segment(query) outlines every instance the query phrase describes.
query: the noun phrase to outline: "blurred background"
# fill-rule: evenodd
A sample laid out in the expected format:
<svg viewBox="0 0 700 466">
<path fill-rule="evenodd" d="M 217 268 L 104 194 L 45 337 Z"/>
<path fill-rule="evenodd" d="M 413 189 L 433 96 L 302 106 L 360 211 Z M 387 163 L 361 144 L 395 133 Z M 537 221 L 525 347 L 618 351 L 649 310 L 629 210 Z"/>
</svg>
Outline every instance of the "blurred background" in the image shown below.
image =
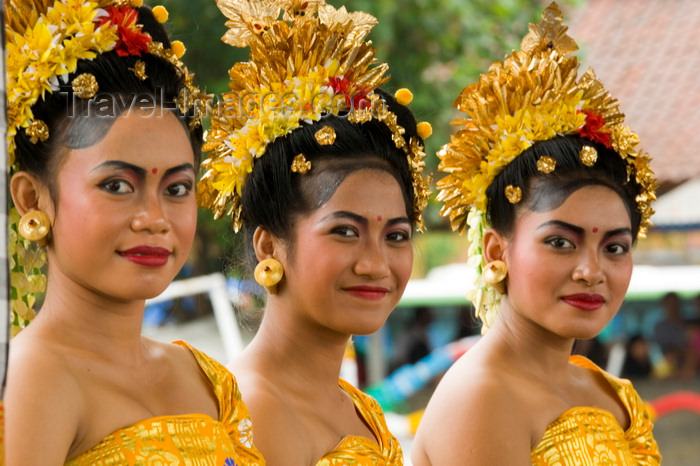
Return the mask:
<svg viewBox="0 0 700 466">
<path fill-rule="evenodd" d="M 641 146 L 651 154 L 660 185 L 651 232 L 635 248 L 636 267 L 630 290 L 620 312 L 597 339 L 578 342 L 574 351 L 585 354 L 615 374 L 632 378 L 638 391 L 657 410 L 656 434 L 666 466 L 697 465 L 700 457 L 700 253 L 700 119 L 700 57 L 695 46 L 700 40 L 700 0 L 560 0 L 570 34 L 580 46 L 578 54 L 585 67 L 593 66 L 600 80 L 620 102 L 629 126 L 640 135 Z M 376 397 L 387 411 L 388 421 L 408 453 L 415 426 L 437 381 L 445 370 L 479 338 L 479 325 L 471 318 L 472 306 L 464 297 L 472 278 L 466 265 L 467 240 L 450 231 L 447 222 L 438 215 L 439 206 L 433 202 L 425 215 L 428 232 L 415 237 L 415 266 L 404 298 L 380 333 L 355 339 L 348 353 L 343 375 Z M 327 0 L 333 6 L 365 11 L 380 19 L 371 34 L 379 59 L 389 63 L 392 79 L 385 89 L 392 92 L 406 86 L 415 94 L 411 108 L 419 120 L 431 121 L 434 133 L 426 142 L 429 170 L 437 171 L 437 150 L 450 138 L 450 121 L 457 116 L 451 104 L 462 89 L 493 63 L 518 46 L 530 22 L 537 21 L 548 0 Z M 259 323 L 263 294 L 243 268 L 242 235 L 234 235 L 226 219 L 214 222 L 209 211 L 200 211 L 198 232 L 191 258 L 177 281 L 162 296 L 148 303 L 143 333 L 162 340 L 184 339 L 225 363 L 249 341 Z M 208 93 L 217 94 L 227 89 L 227 68 L 248 57 L 248 49 L 235 49 L 221 42 L 225 19 L 212 0 L 146 0 L 149 5 L 163 4 L 169 11 L 173 37 L 184 42 L 188 50 L 184 59 Z"/>
</svg>

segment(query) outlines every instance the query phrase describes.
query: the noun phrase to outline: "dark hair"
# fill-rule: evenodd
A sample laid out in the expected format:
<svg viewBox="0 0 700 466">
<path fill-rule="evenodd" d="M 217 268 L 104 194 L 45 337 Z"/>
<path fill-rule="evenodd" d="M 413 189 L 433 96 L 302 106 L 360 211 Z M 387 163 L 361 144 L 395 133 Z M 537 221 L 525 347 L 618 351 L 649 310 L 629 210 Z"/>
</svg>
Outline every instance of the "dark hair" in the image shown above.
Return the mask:
<svg viewBox="0 0 700 466">
<path fill-rule="evenodd" d="M 575 191 L 585 186 L 598 185 L 607 187 L 615 191 L 621 198 L 629 214 L 632 226 L 632 236 L 636 239 L 642 218 L 634 198 L 642 189 L 634 180 L 628 180 L 627 165 L 617 152 L 601 144 L 576 135 L 565 135 L 537 142 L 508 164 L 487 189 L 487 219 L 495 230 L 508 237 L 513 232 L 518 209 L 526 208 L 536 211 L 547 211 L 558 207 Z M 584 146 L 593 146 L 598 154 L 597 160 L 592 167 L 584 165 L 580 159 L 579 153 Z M 553 172 L 546 174 L 537 169 L 537 160 L 543 156 L 552 157 L 556 162 L 556 167 Z M 522 200 L 516 204 L 510 203 L 505 196 L 505 188 L 510 185 L 520 187 L 522 191 Z"/>
<path fill-rule="evenodd" d="M 140 56 L 121 57 L 114 51 L 99 54 L 92 60 L 79 60 L 75 71 L 60 82 L 58 90 L 47 94 L 32 107 L 34 118 L 44 121 L 49 129 L 49 139 L 33 143 L 21 128 L 15 137 L 16 147 L 16 162 L 19 169 L 30 172 L 48 185 L 52 198 L 56 199 L 55 175 L 62 161 L 61 155 L 64 150 L 88 147 L 100 141 L 106 134 L 125 106 L 138 103 L 136 97 L 149 97 L 152 105 L 177 115 L 189 136 L 197 165 L 201 154 L 202 130 L 200 125 L 190 130 L 188 126 L 194 116 L 192 109 L 185 114 L 180 113 L 176 102 L 181 89 L 185 88 L 184 78 L 179 70 L 165 59 L 145 53 Z M 165 48 L 169 48 L 171 43 L 166 31 L 154 17 L 150 7 L 138 7 L 138 23 L 143 25 L 143 31 L 149 33 L 154 41 L 162 43 Z M 92 99 L 83 99 L 74 94 L 71 83 L 73 78 L 83 73 L 90 73 L 96 78 L 99 90 Z M 146 64 L 147 79 L 140 80 L 132 70 L 139 59 Z M 95 102 L 105 103 L 104 115 L 92 117 Z"/>
<path fill-rule="evenodd" d="M 263 155 L 255 163 L 242 190 L 241 208 L 249 266 L 256 262 L 252 238 L 255 229 L 259 226 L 284 241 L 292 248 L 294 244 L 294 225 L 299 216 L 312 212 L 325 204 L 345 178 L 350 174 L 361 169 L 376 169 L 383 170 L 393 175 L 401 187 L 408 216 L 412 217 L 414 198 L 412 176 L 406 152 L 396 146 L 392 139 L 392 133 L 385 124 L 375 119 L 360 124 L 351 122 L 344 116 L 326 116 L 311 124 L 305 124 L 270 144 Z M 405 129 L 404 138 L 408 144 L 412 137 L 422 143 L 416 129 L 416 120 L 408 108 L 397 103 L 395 98 L 377 88 L 376 92 L 384 99 L 388 109 L 396 115 L 398 124 Z M 314 137 L 315 133 L 324 126 L 332 127 L 336 134 L 336 141 L 330 145 L 320 145 Z M 293 159 L 301 152 L 312 165 L 311 170 L 305 174 L 293 173 L 291 169 Z"/>
</svg>

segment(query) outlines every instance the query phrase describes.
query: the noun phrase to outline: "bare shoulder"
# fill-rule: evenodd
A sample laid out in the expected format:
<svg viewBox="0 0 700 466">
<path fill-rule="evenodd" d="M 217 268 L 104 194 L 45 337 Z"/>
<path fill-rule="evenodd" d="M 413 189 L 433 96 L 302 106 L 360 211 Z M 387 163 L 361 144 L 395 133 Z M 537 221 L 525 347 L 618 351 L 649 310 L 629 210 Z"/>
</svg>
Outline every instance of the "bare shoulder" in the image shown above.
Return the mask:
<svg viewBox="0 0 700 466">
<path fill-rule="evenodd" d="M 235 364 L 228 367 L 233 373 L 236 378 L 242 399 L 248 409 L 252 423 L 254 444 L 264 457 L 268 466 L 284 465 L 290 466 L 290 458 L 301 459 L 308 450 L 303 430 L 294 411 L 290 406 L 289 400 L 285 399 L 284 393 L 280 390 L 267 378 L 245 366 Z"/>
<path fill-rule="evenodd" d="M 414 465 L 464 464 L 466 458 L 469 464 L 506 464 L 510 465 L 529 464 L 530 436 L 527 413 L 521 404 L 515 380 L 502 368 L 488 366 L 478 358 L 470 358 L 465 355 L 449 370 L 439 384 L 429 402 L 418 429 L 411 454 Z"/>
<path fill-rule="evenodd" d="M 7 378 L 7 386 L 4 398 L 7 425 L 5 446 L 8 465 L 21 464 L 63 464 L 72 445 L 81 434 L 79 431 L 82 407 L 81 385 L 58 347 L 32 336 L 26 329 L 27 335 L 20 334 L 11 342 Z"/>
</svg>

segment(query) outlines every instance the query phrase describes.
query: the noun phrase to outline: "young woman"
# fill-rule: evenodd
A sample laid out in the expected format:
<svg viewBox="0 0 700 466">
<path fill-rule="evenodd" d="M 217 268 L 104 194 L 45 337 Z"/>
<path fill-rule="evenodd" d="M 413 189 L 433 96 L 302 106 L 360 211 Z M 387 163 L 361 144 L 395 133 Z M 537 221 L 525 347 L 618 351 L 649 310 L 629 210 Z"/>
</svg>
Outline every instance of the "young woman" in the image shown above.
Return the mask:
<svg viewBox="0 0 700 466">
<path fill-rule="evenodd" d="M 16 164 L 9 188 L 21 219 L 16 227 L 20 243 L 14 246 L 19 267 L 33 268 L 23 238 L 42 244 L 47 258 L 46 292 L 38 315 L 11 343 L 6 403 L 6 465 L 189 463 L 204 464 L 262 464 L 251 442 L 250 421 L 231 374 L 222 366 L 185 343 L 164 344 L 140 336 L 145 300 L 162 292 L 184 264 L 192 244 L 196 223 L 195 178 L 202 136 L 198 113 L 177 99 L 185 93 L 198 93 L 177 55 L 178 45 L 169 41 L 161 23 L 167 15 L 164 9 L 131 6 L 141 2 L 92 2 L 65 0 L 6 3 L 11 145 Z M 30 302 L 20 282 L 15 282 L 14 297 L 25 305 Z"/>
<path fill-rule="evenodd" d="M 577 78 L 578 61 L 569 55 L 577 46 L 567 35 L 559 9 L 554 4 L 545 11 L 541 24 L 532 24 L 519 52 L 493 66 L 477 83 L 464 89 L 457 106 L 468 114 L 463 131 L 459 131 L 441 153 L 441 168 L 450 174 L 438 184 L 455 227 L 469 226 L 472 260 L 480 273 L 472 298 L 483 323 L 484 337 L 447 372 L 430 400 L 415 439 L 411 457 L 415 466 L 456 464 L 527 465 L 659 464 L 660 458 L 648 412 L 629 381 L 613 377 L 582 356 L 571 356 L 574 340 L 594 338 L 616 314 L 625 295 L 632 272 L 632 247 L 649 224 L 655 184 L 646 155 L 635 148 L 637 137 L 624 126 L 616 104 L 591 72 Z"/>
<path fill-rule="evenodd" d="M 214 119 L 207 144 L 214 153 L 200 187 L 203 204 L 220 214 L 231 210 L 236 227 L 242 222 L 257 281 L 269 289 L 263 320 L 252 342 L 230 367 L 235 371 L 254 426 L 254 440 L 269 465 L 403 464 L 403 453 L 395 437 L 389 432 L 379 403 L 338 377 L 350 336 L 378 331 L 402 296 L 412 269 L 412 236 L 428 194 L 421 175 L 423 154 L 417 123 L 407 108 L 376 88 L 386 65 L 371 68 L 373 51 L 364 40 L 374 20 L 370 15 L 337 10 L 320 2 L 278 2 L 272 11 L 260 12 L 237 9 L 232 2 L 219 2 L 234 28 L 226 37 L 248 37 L 252 61 L 235 65 L 230 72 L 232 92 L 223 97 L 229 103 L 257 89 L 261 103 L 242 117 L 234 111 Z M 398 92 L 398 99 L 407 104 L 409 92 Z M 267 19 L 262 33 L 257 34 L 260 17 Z"/>
</svg>

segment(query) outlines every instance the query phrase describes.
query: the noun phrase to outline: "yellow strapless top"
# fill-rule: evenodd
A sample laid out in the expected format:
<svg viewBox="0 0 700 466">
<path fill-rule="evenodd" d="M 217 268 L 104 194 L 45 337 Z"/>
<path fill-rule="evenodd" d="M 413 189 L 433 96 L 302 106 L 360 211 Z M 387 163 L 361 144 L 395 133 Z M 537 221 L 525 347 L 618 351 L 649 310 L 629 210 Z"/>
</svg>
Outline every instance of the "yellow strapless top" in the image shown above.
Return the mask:
<svg viewBox="0 0 700 466">
<path fill-rule="evenodd" d="M 585 368 L 601 373 L 614 389 L 628 413 L 631 422 L 628 430 L 623 430 L 612 413 L 599 408 L 589 407 L 575 407 L 566 411 L 557 419 L 549 425 L 540 443 L 531 453 L 532 464 L 540 466 L 637 465 L 659 465 L 661 458 L 657 444 L 652 435 L 653 424 L 646 406 L 631 384 L 629 380 L 617 378 L 605 372 L 585 357 L 572 355 L 570 362 Z"/>
<path fill-rule="evenodd" d="M 113 432 L 92 448 L 66 463 L 66 465 L 138 465 L 171 464 L 211 466 L 261 466 L 266 463 L 252 443 L 253 436 L 252 427 L 247 408 L 243 403 L 234 377 L 224 366 L 184 342 L 178 341 L 174 343 L 187 348 L 193 353 L 202 371 L 210 381 L 219 405 L 219 419 L 215 420 L 207 415 L 199 414 L 168 416 L 150 418 Z"/>
<path fill-rule="evenodd" d="M 342 389 L 351 397 L 356 409 L 372 432 L 374 439 L 358 436 L 345 436 L 332 451 L 323 456 L 316 466 L 344 466 L 348 465 L 367 466 L 403 466 L 403 454 L 398 441 L 388 430 L 383 412 L 378 402 L 368 395 L 362 392 L 344 380 L 340 379 L 339 383 Z"/>
</svg>

